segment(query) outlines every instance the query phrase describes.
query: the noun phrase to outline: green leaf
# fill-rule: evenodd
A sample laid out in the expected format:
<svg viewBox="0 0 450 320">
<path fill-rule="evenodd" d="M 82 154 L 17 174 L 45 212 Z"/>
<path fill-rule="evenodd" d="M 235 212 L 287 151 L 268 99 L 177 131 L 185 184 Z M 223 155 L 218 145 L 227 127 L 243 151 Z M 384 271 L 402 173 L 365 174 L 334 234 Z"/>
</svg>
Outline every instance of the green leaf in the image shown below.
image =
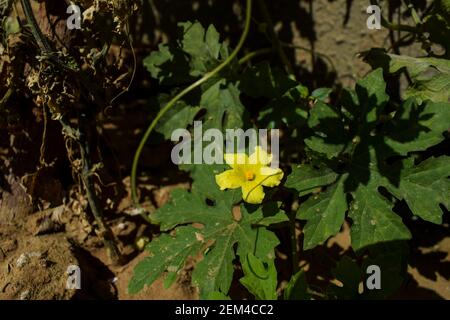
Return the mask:
<svg viewBox="0 0 450 320">
<path fill-rule="evenodd" d="M 278 212 L 278 207 L 279 209 L 281 205 L 280 201 L 279 203 L 273 202 L 269 202 L 264 204 L 263 215 L 264 213 L 264 218 L 258 221 L 257 224 L 259 226 L 264 226 L 268 227 L 272 225 L 276 225 L 282 223 L 284 223 L 290 221 L 288 216 L 284 213 L 280 212 L 274 215 L 273 212 Z"/>
<path fill-rule="evenodd" d="M 352 248 L 357 251 L 369 245 L 377 243 L 398 240 L 406 240 L 411 238 L 411 234 L 404 224 L 399 216 L 392 212 L 392 205 L 376 191 L 360 184 L 357 190 L 353 193 L 354 199 L 350 205 L 349 216 L 353 222 L 351 229 L 351 238 Z"/>
<path fill-rule="evenodd" d="M 320 101 L 318 101 L 310 111 L 310 116 L 308 120 L 308 126 L 313 130 L 314 134 L 305 140 L 305 144 L 311 149 L 316 152 L 324 154 L 329 158 L 337 157 L 343 150 L 346 142 L 349 138 L 347 133 L 344 129 L 340 114 L 330 106 Z"/>
<path fill-rule="evenodd" d="M 182 189 L 173 190 L 170 202 L 150 216 L 152 221 L 160 225 L 161 231 L 175 230 L 175 236 L 163 235 L 148 244 L 146 250 L 154 254 L 140 263 L 130 285 L 135 293 L 146 284 L 150 284 L 165 271 L 176 273 L 183 267 L 186 260 L 189 256 L 196 257 L 203 254 L 203 259 L 197 264 L 192 275 L 193 284 L 198 287 L 202 298 L 206 298 L 210 292 L 220 291 L 227 295 L 230 287 L 234 271 L 233 262 L 237 254 L 242 262 L 250 252 L 263 261 L 270 262 L 275 258 L 274 249 L 279 242 L 275 234 L 263 227 L 259 227 L 258 223 L 269 216 L 286 215 L 276 206 L 270 206 L 266 208 L 259 208 L 250 214 L 244 206 L 239 207 L 240 213 L 238 218 L 232 213 L 233 205 L 233 197 L 224 197 L 212 205 L 207 204 L 205 195 L 197 188 L 194 194 Z M 197 227 L 188 226 L 193 224 Z"/>
<path fill-rule="evenodd" d="M 196 267 L 192 276 L 193 283 L 200 288 L 201 295 L 205 294 L 211 291 L 219 289 L 223 292 L 228 292 L 231 284 L 233 272 L 233 261 L 235 257 L 233 247 L 237 243 L 237 253 L 242 264 L 246 264 L 244 260 L 247 255 L 254 252 L 255 256 L 266 261 L 273 261 L 275 257 L 274 248 L 280 243 L 274 233 L 264 228 L 256 228 L 252 227 L 261 219 L 262 212 L 254 212 L 250 215 L 241 205 L 242 220 L 239 222 L 229 219 L 214 220 L 204 228 L 210 228 L 210 232 L 214 234 L 215 242 L 211 250 L 205 253 L 205 257 Z"/>
<path fill-rule="evenodd" d="M 289 127 L 297 127 L 301 126 L 306 123 L 306 119 L 308 116 L 308 112 L 303 108 L 301 104 L 295 102 L 288 98 L 284 96 L 283 97 L 270 101 L 266 108 L 259 113 L 258 122 L 269 129 L 274 129 L 278 128 L 283 124 Z"/>
<path fill-rule="evenodd" d="M 190 226 L 186 227 L 181 227 L 177 229 L 177 233 L 175 237 L 165 234 L 154 240 L 145 248 L 149 252 L 149 256 L 145 258 L 135 267 L 133 276 L 129 284 L 129 292 L 132 294 L 138 293 L 146 285 L 150 285 L 155 281 L 166 271 L 173 273 L 177 272 L 183 267 L 184 263 L 188 256 L 194 256 L 205 244 L 196 237 L 198 230 Z"/>
<path fill-rule="evenodd" d="M 439 8 L 442 12 L 445 17 L 450 18 L 450 1 L 448 0 L 438 0 L 438 10 Z"/>
<path fill-rule="evenodd" d="M 438 204 L 443 204 L 450 210 L 450 180 L 446 178 L 450 177 L 450 157 L 446 156 L 442 156 L 437 158 L 430 158 L 422 162 L 418 165 L 404 170 L 402 173 L 399 186 L 397 188 L 390 184 L 387 189 L 400 199 L 405 200 L 413 213 L 425 220 L 438 224 L 442 224 L 442 211 Z"/>
<path fill-rule="evenodd" d="M 250 293 L 254 295 L 257 300 L 277 300 L 277 271 L 273 259 L 267 259 L 263 260 L 258 258 L 251 253 L 250 252 L 245 260 L 241 258 L 241 262 L 244 274 L 244 276 L 238 281 L 248 289 Z"/>
<path fill-rule="evenodd" d="M 16 33 L 20 32 L 21 28 L 21 26 L 18 19 L 16 19 L 4 16 L 1 12 L 1 7 L 0 10 L 0 20 L 2 23 L 2 28 L 4 31 L 3 39 L 8 39 L 9 36 Z M 8 6 L 10 6 L 12 2 L 13 1 L 9 1 L 9 5 L 8 5 L 4 8 L 6 13 L 7 9 L 8 11 Z"/>
<path fill-rule="evenodd" d="M 413 151 L 422 151 L 444 140 L 443 134 L 448 128 L 448 122 L 443 119 L 450 118 L 450 109 L 448 104 L 428 102 L 420 106 L 412 98 L 403 104 L 396 112 L 394 118 L 382 127 L 377 129 L 375 120 L 379 120 L 380 113 L 366 108 L 367 113 L 377 114 L 376 118 L 372 116 L 356 115 L 353 121 L 357 122 L 361 119 L 372 120 L 372 122 L 352 123 L 351 126 L 358 128 L 358 139 L 353 150 L 352 161 L 349 167 L 349 178 L 346 182 L 346 189 L 352 193 L 354 199 L 350 206 L 349 216 L 354 220 L 351 228 L 352 246 L 355 250 L 380 242 L 409 239 L 411 235 L 399 216 L 392 211 L 393 205 L 377 191 L 381 185 L 392 192 L 401 184 L 405 173 L 404 163 L 393 163 L 388 165 L 387 158 L 394 156 L 405 155 Z M 434 208 L 431 212 L 434 217 L 440 217 L 441 213 L 436 210 L 438 206 L 434 203 Z M 376 99 L 380 107 L 385 106 L 384 98 Z M 397 197 L 401 199 L 405 196 L 397 193 Z M 358 102 L 361 102 L 361 94 L 358 94 Z M 442 195 L 437 195 L 435 199 L 442 199 Z M 443 187 L 435 190 L 442 193 Z M 385 87 L 380 84 L 379 90 Z M 413 210 L 413 205 L 408 203 Z"/>
<path fill-rule="evenodd" d="M 383 70 L 379 68 L 370 73 L 362 79 L 358 81 L 355 88 L 358 99 L 358 110 L 360 121 L 367 122 L 369 123 L 377 120 L 384 109 L 389 100 L 389 96 L 385 92 L 386 88 L 386 84 L 383 77 Z"/>
<path fill-rule="evenodd" d="M 172 229 L 179 224 L 183 224 L 192 223 L 201 218 L 206 214 L 210 214 L 212 215 L 219 210 L 223 213 L 229 210 L 227 204 L 220 203 L 219 207 L 215 206 L 209 206 L 204 199 L 204 198 L 197 194 L 192 194 L 186 190 L 182 189 L 174 189 L 171 193 L 171 200 L 163 207 L 158 210 L 153 214 L 150 217 L 153 223 L 160 225 L 161 231 L 167 231 Z M 225 219 L 228 214 L 223 214 Z"/>
<path fill-rule="evenodd" d="M 165 113 L 158 123 L 155 130 L 160 133 L 163 134 L 165 139 L 170 140 L 172 134 L 174 130 L 187 128 L 191 124 L 192 124 L 196 114 L 200 111 L 200 107 L 193 107 L 188 105 L 183 101 L 178 101 L 175 105 Z M 161 107 L 164 107 L 166 103 L 170 100 L 169 96 L 165 95 L 161 95 L 159 99 Z"/>
<path fill-rule="evenodd" d="M 373 49 L 364 53 L 364 59 L 373 67 L 383 67 L 386 72 L 392 73 L 396 73 L 402 70 L 407 69 L 410 75 L 413 80 L 413 84 L 405 91 L 404 98 L 414 97 L 420 102 L 424 101 L 429 99 L 436 102 L 448 102 L 450 95 L 450 61 L 445 59 L 433 58 L 418 58 L 389 54 L 381 49 Z"/>
<path fill-rule="evenodd" d="M 257 98 L 263 97 L 268 98 L 277 98 L 283 95 L 290 89 L 297 86 L 297 82 L 289 78 L 285 72 L 278 68 L 272 68 L 268 62 L 263 62 L 247 69 L 241 77 L 240 88 L 244 93 L 252 97 Z"/>
<path fill-rule="evenodd" d="M 342 287 L 335 284 L 331 284 L 328 288 L 328 294 L 332 297 L 343 300 L 350 300 L 358 298 L 359 294 L 358 289 L 363 275 L 360 268 L 357 263 L 345 255 L 338 263 L 333 270 L 333 274 L 337 280 L 341 281 Z"/>
<path fill-rule="evenodd" d="M 297 127 L 305 125 L 308 114 L 306 104 L 304 101 L 308 96 L 308 92 L 307 88 L 301 85 L 295 87 L 290 89 L 280 97 L 274 98 L 259 114 L 258 120 L 261 124 L 261 125 L 271 129 L 278 128 L 284 124 L 290 127 Z"/>
<path fill-rule="evenodd" d="M 336 181 L 338 175 L 332 170 L 325 166 L 322 166 L 317 168 L 312 165 L 308 164 L 303 164 L 292 167 L 292 172 L 287 178 L 285 185 L 288 188 L 292 188 L 298 191 L 300 195 L 304 195 L 312 192 L 318 188 L 329 185 Z"/>
<path fill-rule="evenodd" d="M 305 226 L 305 249 L 309 249 L 321 243 L 338 231 L 344 218 L 346 207 L 341 212 L 323 210 L 328 209 L 329 191 L 340 190 L 340 204 L 350 193 L 353 198 L 348 216 L 354 221 L 351 227 L 352 246 L 355 252 L 376 243 L 409 239 L 411 235 L 399 216 L 393 210 L 393 200 L 389 200 L 380 194 L 380 187 L 384 187 L 397 198 L 405 200 L 412 212 L 426 220 L 436 223 L 442 223 L 442 211 L 438 205 L 448 206 L 448 198 L 449 182 L 444 172 L 448 172 L 447 159 L 440 161 L 419 169 L 411 165 L 411 160 L 392 161 L 402 156 L 408 156 L 411 152 L 424 151 L 445 140 L 444 133 L 449 129 L 450 107 L 448 103 L 428 101 L 419 106 L 413 97 L 395 110 L 393 120 L 383 112 L 388 101 L 381 69 L 377 69 L 358 82 L 355 92 L 347 91 L 342 102 L 342 114 L 320 102 L 312 109 L 308 124 L 313 134 L 304 142 L 314 151 L 325 155 L 332 160 L 323 164 L 339 171 L 346 177 L 343 186 L 338 185 L 343 181 L 333 182 L 335 175 L 331 169 L 326 170 L 330 175 L 301 166 L 288 177 L 286 186 L 299 190 L 301 196 L 313 191 L 316 186 L 327 185 L 327 191 L 309 197 L 300 207 L 298 217 L 308 220 Z M 424 170 L 422 177 L 429 174 L 431 180 L 414 179 L 410 174 L 417 174 L 415 170 Z M 442 171 L 427 171 L 442 164 Z M 324 211 L 325 215 L 314 214 L 314 210 Z M 333 129 L 341 131 L 331 133 Z"/>
<path fill-rule="evenodd" d="M 217 184 L 215 179 L 215 175 L 219 174 L 230 168 L 225 164 L 213 164 L 211 165 L 192 165 L 189 169 L 191 177 L 193 181 L 192 188 L 192 193 L 200 195 L 204 198 L 214 201 L 220 202 L 224 202 L 230 204 L 234 204 L 241 200 L 242 196 L 242 193 L 240 189 L 235 189 L 223 191 L 219 188 Z"/>
<path fill-rule="evenodd" d="M 405 99 L 412 97 L 416 98 L 419 101 L 425 101 L 429 99 L 438 102 L 438 101 L 447 102 L 450 96 L 449 92 L 450 90 L 450 73 L 443 74 L 436 71 L 432 77 L 427 76 L 423 77 L 418 77 L 416 82 L 406 90 L 404 95 Z"/>
<path fill-rule="evenodd" d="M 328 98 L 333 89 L 329 88 L 318 88 L 311 93 L 311 97 L 320 101 L 325 102 Z"/>
<path fill-rule="evenodd" d="M 346 197 L 344 191 L 344 183 L 345 177 L 341 177 L 338 182 L 327 189 L 326 191 L 316 195 L 311 196 L 306 202 L 301 205 L 297 214 L 297 218 L 304 220 L 307 220 L 304 230 L 304 250 L 311 249 L 327 240 L 330 237 L 338 233 L 344 221 L 347 207 Z"/>
<path fill-rule="evenodd" d="M 352 128 L 354 132 L 361 131 L 363 124 L 365 129 L 375 126 L 376 122 L 379 118 L 389 100 L 389 96 L 385 92 L 386 88 L 386 84 L 383 77 L 383 70 L 380 68 L 371 72 L 356 83 L 355 90 L 344 90 L 340 101 L 343 108 L 341 111 L 344 116 L 353 122 L 351 125 L 355 128 Z M 334 125 L 342 126 L 336 120 Z M 333 126 L 332 122 L 327 125 Z"/>
<path fill-rule="evenodd" d="M 159 46 L 159 51 L 153 52 L 142 61 L 145 67 L 150 73 L 152 77 L 159 80 L 159 83 L 166 85 L 182 84 L 192 80 L 192 78 L 189 74 L 189 60 L 185 53 L 181 50 L 176 48 L 172 48 L 167 45 L 161 44 Z"/>
<path fill-rule="evenodd" d="M 183 30 L 183 38 L 181 41 L 180 45 L 184 52 L 190 55 L 191 76 L 196 77 L 200 76 L 215 68 L 219 63 L 220 52 L 225 54 L 222 58 L 226 58 L 228 54 L 225 47 L 220 42 L 220 36 L 214 26 L 210 25 L 206 31 L 200 23 L 183 22 L 178 24 Z"/>
<path fill-rule="evenodd" d="M 239 96 L 240 96 L 240 92 L 236 85 L 228 82 L 224 78 L 210 87 L 202 94 L 200 103 L 201 107 L 206 109 L 206 113 L 203 126 L 204 130 L 211 128 L 222 130 L 229 128 L 229 129 L 242 128 L 244 123 L 243 119 L 244 115 L 244 107 L 241 102 Z"/>
<path fill-rule="evenodd" d="M 179 23 L 182 32 L 175 46 L 161 45 L 158 51 L 151 54 L 144 60 L 144 64 L 149 72 L 163 84 L 168 85 L 184 85 L 209 72 L 228 57 L 228 50 L 226 45 L 220 43 L 220 37 L 216 29 L 212 26 L 205 30 L 199 22 Z M 186 128 L 202 108 L 206 113 L 202 119 L 204 130 L 215 128 L 222 131 L 226 129 L 243 128 L 247 115 L 244 107 L 240 100 L 240 91 L 233 72 L 235 64 L 231 63 L 226 69 L 222 77 L 217 76 L 207 82 L 196 92 L 189 95 L 189 103 L 181 101 L 167 112 L 158 124 L 157 130 L 162 133 L 168 139 L 174 129 Z M 159 98 L 161 106 L 169 98 L 166 94 Z M 194 105 L 194 107 L 186 108 L 187 104 Z M 231 82 L 227 77 L 234 79 Z"/>
<path fill-rule="evenodd" d="M 401 155 L 406 155 L 410 152 L 415 151 L 424 151 L 430 147 L 439 143 L 445 139 L 444 134 L 450 127 L 449 119 L 450 119 L 450 103 L 436 103 L 428 101 L 419 107 L 414 99 L 408 99 L 397 112 L 392 122 L 387 127 L 386 132 L 387 136 L 385 141 L 386 145 L 393 149 L 397 153 Z"/>
<path fill-rule="evenodd" d="M 301 270 L 294 274 L 291 278 L 284 291 L 284 300 L 309 300 L 310 296 L 308 293 L 308 286 L 306 276 L 303 270 Z"/>
<path fill-rule="evenodd" d="M 230 300 L 232 299 L 228 296 L 219 291 L 215 291 L 208 294 L 207 300 Z"/>
<path fill-rule="evenodd" d="M 148 57 L 144 59 L 144 65 L 154 78 L 158 79 L 161 84 L 168 85 L 180 85 L 185 84 L 203 75 L 212 70 L 224 60 L 228 57 L 228 49 L 226 45 L 220 42 L 220 36 L 216 29 L 211 24 L 205 32 L 204 27 L 198 22 L 193 23 L 189 22 L 179 23 L 180 33 L 176 44 L 172 45 L 159 45 L 159 51 L 151 53 Z"/>
</svg>

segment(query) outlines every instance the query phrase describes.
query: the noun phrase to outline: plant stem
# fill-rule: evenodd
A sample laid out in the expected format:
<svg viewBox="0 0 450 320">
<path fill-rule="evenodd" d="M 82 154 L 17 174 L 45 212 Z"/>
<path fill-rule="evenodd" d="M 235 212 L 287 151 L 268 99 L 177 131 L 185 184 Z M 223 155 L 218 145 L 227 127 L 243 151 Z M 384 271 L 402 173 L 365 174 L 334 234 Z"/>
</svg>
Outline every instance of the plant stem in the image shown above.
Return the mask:
<svg viewBox="0 0 450 320">
<path fill-rule="evenodd" d="M 131 173 L 131 187 L 132 197 L 135 207 L 139 210 L 141 215 L 146 221 L 150 221 L 143 208 L 139 204 L 139 200 L 137 194 L 137 184 L 136 186 L 137 169 L 140 157 L 144 147 L 150 135 L 163 115 L 171 108 L 183 97 L 216 75 L 221 71 L 235 58 L 242 47 L 246 39 L 249 32 L 251 19 L 252 7 L 252 0 L 247 0 L 246 5 L 246 17 L 244 30 L 236 47 L 229 57 L 213 70 L 207 73 L 201 78 L 180 92 L 173 98 L 160 110 L 147 129 L 139 144 L 134 156 Z"/>
<path fill-rule="evenodd" d="M 46 38 L 42 33 L 42 32 L 39 27 L 35 17 L 30 3 L 29 0 L 21 0 L 21 4 L 28 23 L 32 33 L 40 49 L 42 54 L 47 55 L 45 54 L 50 54 L 52 51 L 51 47 Z"/>
<path fill-rule="evenodd" d="M 270 48 L 265 48 L 253 51 L 247 54 L 238 61 L 238 63 L 242 65 L 255 57 L 272 53 L 273 52 L 273 48 L 272 47 Z"/>
<path fill-rule="evenodd" d="M 330 65 L 334 72 L 336 70 L 335 66 L 332 60 L 328 55 L 321 53 L 309 48 L 303 46 L 295 45 L 287 43 L 281 42 L 282 47 L 290 48 L 292 49 L 299 50 L 303 50 L 312 54 L 318 57 L 323 57 Z"/>
<path fill-rule="evenodd" d="M 409 0 L 407 4 L 405 1 L 403 1 L 404 3 L 408 8 L 411 12 L 411 15 L 416 26 L 418 26 L 422 23 L 420 18 L 418 14 L 413 5 L 414 4 L 411 4 Z"/>
<path fill-rule="evenodd" d="M 28 24 L 31 30 L 33 36 L 39 47 L 41 55 L 42 56 L 48 59 L 55 64 L 61 68 L 67 71 L 77 71 L 72 69 L 68 66 L 62 61 L 55 54 L 50 44 L 47 39 L 43 34 L 37 22 L 35 17 L 29 0 L 21 0 L 21 5 L 25 15 Z"/>
<path fill-rule="evenodd" d="M 260 49 L 250 52 L 240 59 L 238 63 L 242 65 L 243 64 L 256 57 L 272 53 L 274 52 L 273 46 L 269 48 L 266 48 Z M 309 48 L 303 46 L 295 45 L 283 42 L 279 42 L 283 48 L 288 48 L 298 50 L 302 50 L 311 53 L 313 52 L 313 50 Z M 316 52 L 313 53 L 318 57 L 323 57 L 330 65 L 333 71 L 337 71 L 336 70 L 335 66 L 331 58 L 327 55 L 316 51 Z"/>
<path fill-rule="evenodd" d="M 12 84 L 8 89 L 4 96 L 0 99 L 0 108 L 3 108 L 4 106 L 8 101 L 11 96 L 14 92 L 15 89 L 14 88 Z"/>
<path fill-rule="evenodd" d="M 274 50 L 278 53 L 279 57 L 285 68 L 286 72 L 290 75 L 294 75 L 294 72 L 292 66 L 283 49 L 280 41 L 274 30 L 273 22 L 268 9 L 264 0 L 258 0 L 258 4 L 264 20 L 265 20 L 268 25 L 269 36 L 271 40 Z"/>
<path fill-rule="evenodd" d="M 290 217 L 290 230 L 291 250 L 291 254 L 292 264 L 293 274 L 297 273 L 299 269 L 299 260 L 297 248 L 296 226 L 295 224 L 296 218 L 296 212 L 292 210 Z"/>
<path fill-rule="evenodd" d="M 90 150 L 91 148 L 91 137 L 89 136 L 90 128 L 91 130 L 89 116 L 83 112 L 79 114 L 79 137 L 78 142 L 79 142 L 82 164 L 82 168 L 81 177 L 84 187 L 90 208 L 99 228 L 100 234 L 107 249 L 108 255 L 114 264 L 119 265 L 124 261 L 116 245 L 113 233 L 104 220 L 103 211 L 96 195 L 94 184 L 92 177 L 92 167 Z"/>
</svg>

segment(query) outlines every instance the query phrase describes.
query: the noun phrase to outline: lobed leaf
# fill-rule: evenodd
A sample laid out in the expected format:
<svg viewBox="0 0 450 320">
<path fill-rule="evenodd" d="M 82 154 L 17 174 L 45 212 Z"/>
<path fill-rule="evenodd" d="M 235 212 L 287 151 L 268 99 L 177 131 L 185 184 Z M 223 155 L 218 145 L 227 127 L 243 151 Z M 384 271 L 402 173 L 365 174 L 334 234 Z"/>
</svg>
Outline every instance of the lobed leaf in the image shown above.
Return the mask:
<svg viewBox="0 0 450 320">
<path fill-rule="evenodd" d="M 148 257 L 139 264 L 130 285 L 131 291 L 137 292 L 145 285 L 149 285 L 165 272 L 176 273 L 180 271 L 188 257 L 202 257 L 196 266 L 192 275 L 192 283 L 200 289 L 201 297 L 207 298 L 210 293 L 219 291 L 227 295 L 233 278 L 234 270 L 233 262 L 238 255 L 243 264 L 251 252 L 257 258 L 266 263 L 272 263 L 275 257 L 274 248 L 280 243 L 274 233 L 266 229 L 265 225 L 289 220 L 287 216 L 280 210 L 278 205 L 268 204 L 262 208 L 254 208 L 250 212 L 245 206 L 233 207 L 236 200 L 236 193 L 232 191 L 221 192 L 221 196 L 217 193 L 218 187 L 203 179 L 213 177 L 213 167 L 201 165 L 191 167 L 192 174 L 196 177 L 192 192 L 181 189 L 176 189 L 172 191 L 170 202 L 150 216 L 154 223 L 159 224 L 162 231 L 175 230 L 175 236 L 164 235 L 148 244 L 146 250 L 152 254 L 158 252 L 158 255 Z M 213 204 L 206 202 L 212 196 Z"/>
<path fill-rule="evenodd" d="M 402 172 L 400 182 L 398 188 L 389 184 L 388 190 L 392 192 L 395 196 L 406 201 L 412 212 L 416 215 L 427 221 L 438 224 L 442 224 L 442 211 L 438 204 L 441 204 L 450 209 L 450 181 L 448 178 L 450 175 L 450 157 L 446 156 L 442 156 L 437 158 L 430 158 L 422 162 L 418 165 L 407 169 Z"/>
<path fill-rule="evenodd" d="M 407 69 L 414 82 L 405 92 L 404 97 L 406 99 L 414 97 L 420 102 L 431 100 L 437 102 L 448 102 L 450 97 L 450 62 L 445 59 L 431 57 L 427 58 L 417 58 L 386 53 L 383 49 L 373 49 L 364 53 L 364 59 L 373 67 L 382 67 L 386 72 L 395 73 Z"/>
<path fill-rule="evenodd" d="M 244 275 L 239 281 L 250 293 L 254 295 L 257 300 L 277 300 L 277 272 L 274 261 L 273 259 L 268 259 L 262 260 L 258 258 L 251 253 L 250 253 L 245 257 L 241 258 L 241 264 L 243 269 Z"/>
<path fill-rule="evenodd" d="M 304 242 L 303 246 L 305 250 L 311 249 L 327 240 L 330 237 L 338 233 L 344 221 L 347 206 L 346 197 L 344 191 L 344 183 L 345 177 L 340 177 L 337 183 L 328 188 L 326 191 L 316 195 L 311 196 L 305 203 L 301 204 L 297 214 L 297 219 L 308 220 L 304 228 Z"/>
<path fill-rule="evenodd" d="M 377 192 L 365 186 L 361 186 L 353 193 L 354 199 L 350 206 L 349 215 L 353 222 L 351 228 L 351 238 L 352 248 L 357 251 L 367 246 L 381 242 L 385 242 L 397 240 L 406 240 L 411 238 L 411 234 L 408 229 L 403 223 L 400 217 L 392 211 L 392 205 Z"/>
<path fill-rule="evenodd" d="M 308 164 L 303 164 L 292 167 L 292 173 L 288 177 L 285 184 L 286 187 L 294 189 L 300 193 L 300 195 L 304 195 L 312 192 L 318 188 L 329 185 L 336 181 L 338 175 L 332 170 L 326 166 L 322 166 L 317 168 L 312 165 Z"/>
</svg>

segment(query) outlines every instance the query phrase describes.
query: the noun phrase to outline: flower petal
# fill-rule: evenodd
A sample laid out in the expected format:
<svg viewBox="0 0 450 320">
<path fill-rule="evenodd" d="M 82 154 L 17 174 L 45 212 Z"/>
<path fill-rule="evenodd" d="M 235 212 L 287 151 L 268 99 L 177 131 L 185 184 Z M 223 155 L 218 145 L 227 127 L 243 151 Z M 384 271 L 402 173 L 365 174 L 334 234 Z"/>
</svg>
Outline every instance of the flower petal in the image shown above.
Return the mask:
<svg viewBox="0 0 450 320">
<path fill-rule="evenodd" d="M 263 200 L 265 195 L 264 193 L 263 186 L 259 184 L 255 183 L 246 183 L 242 185 L 243 200 L 248 203 L 253 204 L 258 204 L 262 203 Z"/>
<path fill-rule="evenodd" d="M 238 174 L 235 170 L 227 170 L 215 176 L 216 183 L 220 186 L 220 190 L 231 189 L 239 188 L 244 182 L 242 179 L 242 176 Z"/>
<path fill-rule="evenodd" d="M 272 160 L 272 155 L 267 153 L 261 146 L 256 146 L 254 152 L 249 157 L 249 163 L 252 164 L 269 165 Z"/>
<path fill-rule="evenodd" d="M 270 187 L 274 187 L 278 185 L 279 185 L 284 175 L 283 171 L 279 168 L 275 169 L 276 168 L 266 167 L 261 167 L 259 171 L 260 175 L 258 177 L 258 183 L 259 183 L 264 186 Z"/>
<path fill-rule="evenodd" d="M 233 168 L 237 165 L 243 165 L 248 163 L 248 156 L 244 153 L 239 153 L 233 154 L 228 153 L 224 154 L 225 163 L 227 164 Z"/>
</svg>

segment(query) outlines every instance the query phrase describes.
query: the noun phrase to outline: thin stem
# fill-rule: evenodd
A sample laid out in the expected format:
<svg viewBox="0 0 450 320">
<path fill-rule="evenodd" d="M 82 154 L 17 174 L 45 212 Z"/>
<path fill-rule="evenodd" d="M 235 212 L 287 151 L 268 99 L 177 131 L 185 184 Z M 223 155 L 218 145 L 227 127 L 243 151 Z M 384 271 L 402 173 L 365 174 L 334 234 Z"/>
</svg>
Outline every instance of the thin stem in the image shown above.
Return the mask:
<svg viewBox="0 0 450 320">
<path fill-rule="evenodd" d="M 289 75 L 294 75 L 293 68 L 282 47 L 279 39 L 274 30 L 273 22 L 268 9 L 264 0 L 258 0 L 258 4 L 260 8 L 262 15 L 264 19 L 268 25 L 268 29 L 269 35 L 273 45 L 274 50 L 278 53 L 281 61 L 285 67 L 286 71 Z"/>
<path fill-rule="evenodd" d="M 239 64 L 244 64 L 250 60 L 256 57 L 268 54 L 275 52 L 274 51 L 273 47 L 269 48 L 266 48 L 260 49 L 250 52 L 243 57 L 239 60 Z M 311 49 L 303 46 L 288 44 L 290 43 L 280 42 L 281 46 L 285 48 L 288 48 L 298 50 L 302 50 L 311 53 L 312 51 Z M 327 55 L 316 51 L 316 52 L 313 53 L 318 57 L 322 57 L 328 62 L 334 72 L 336 70 L 335 66 L 331 58 Z"/>
<path fill-rule="evenodd" d="M 39 47 L 42 56 L 55 64 L 61 68 L 66 71 L 79 71 L 76 69 L 74 69 L 67 65 L 62 61 L 58 57 L 54 52 L 50 44 L 47 39 L 43 34 L 37 22 L 35 17 L 29 0 L 21 0 L 21 5 L 25 15 L 28 24 L 31 30 L 33 36 Z"/>
<path fill-rule="evenodd" d="M 272 46 L 271 48 L 267 48 L 256 50 L 247 54 L 238 61 L 239 64 L 244 64 L 250 60 L 258 56 L 269 54 L 274 52 Z"/>
<path fill-rule="evenodd" d="M 0 108 L 3 108 L 6 103 L 7 103 L 11 96 L 14 92 L 15 88 L 11 85 L 8 89 L 4 96 L 0 99 Z"/>
<path fill-rule="evenodd" d="M 298 273 L 299 267 L 299 258 L 297 248 L 296 226 L 295 224 L 296 218 L 296 212 L 292 210 L 290 217 L 290 225 L 289 223 L 290 230 L 291 250 L 292 265 L 293 273 L 294 274 Z"/>
<path fill-rule="evenodd" d="M 307 52 L 309 52 L 315 55 L 315 56 L 322 57 L 326 60 L 327 60 L 333 70 L 336 71 L 335 65 L 334 64 L 332 60 L 328 55 L 321 53 L 318 52 L 309 48 L 297 45 L 293 45 L 288 43 L 281 42 L 281 45 L 284 47 L 299 50 L 303 50 Z"/>
<path fill-rule="evenodd" d="M 398 24 L 394 24 L 386 20 L 385 18 L 381 17 L 381 23 L 384 27 L 394 31 L 402 31 L 414 33 L 418 33 L 419 31 L 414 27 L 408 25 Z"/>
<path fill-rule="evenodd" d="M 47 128 L 48 124 L 47 111 L 44 103 L 42 107 L 42 108 L 44 123 L 42 136 L 42 140 L 40 150 L 40 159 L 39 161 L 41 166 L 45 166 L 44 167 L 48 165 L 45 161 L 46 140 L 47 134 Z"/>
<path fill-rule="evenodd" d="M 163 115 L 171 108 L 183 97 L 216 75 L 226 67 L 235 58 L 242 47 L 246 39 L 249 32 L 251 19 L 252 7 L 252 0 L 247 0 L 246 5 L 246 14 L 245 27 L 237 46 L 227 59 L 209 73 L 207 73 L 201 78 L 183 90 L 173 98 L 160 110 L 147 129 L 139 144 L 134 156 L 131 173 L 131 187 L 132 197 L 134 204 L 139 210 L 142 216 L 148 221 L 150 220 L 145 213 L 143 208 L 139 206 L 139 200 L 137 194 L 137 187 L 136 183 L 137 169 L 140 157 L 144 147 L 150 135 Z"/>
<path fill-rule="evenodd" d="M 407 1 L 403 1 L 404 3 L 408 8 L 411 12 L 411 15 L 416 26 L 420 25 L 422 22 L 417 12 L 412 4 L 408 1 L 408 3 L 405 2 Z"/>
<path fill-rule="evenodd" d="M 94 184 L 91 171 L 92 167 L 90 150 L 91 146 L 89 134 L 90 128 L 89 119 L 86 113 L 80 113 L 79 118 L 79 127 L 80 133 L 78 142 L 79 142 L 82 164 L 81 180 L 82 180 L 90 208 L 100 230 L 100 234 L 107 249 L 108 255 L 114 264 L 118 265 L 122 263 L 122 257 L 116 245 L 113 234 L 111 230 L 104 220 L 103 211 L 96 195 Z"/>
<path fill-rule="evenodd" d="M 124 94 L 129 91 L 135 78 L 136 73 L 137 69 L 137 59 L 136 54 L 133 43 L 133 39 L 129 31 L 129 22 L 127 21 L 125 28 L 126 33 L 129 41 L 129 45 L 132 53 L 133 61 L 133 69 L 132 73 L 131 78 L 126 88 L 123 90 L 118 94 L 110 101 L 110 105 L 112 105 L 115 100 L 116 100 Z"/>
<path fill-rule="evenodd" d="M 43 54 L 50 54 L 52 51 L 51 47 L 49 43 L 42 33 L 42 32 L 39 27 L 35 17 L 30 3 L 29 0 L 21 0 L 21 4 L 28 23 L 30 27 L 32 33 L 39 47 Z"/>
</svg>

